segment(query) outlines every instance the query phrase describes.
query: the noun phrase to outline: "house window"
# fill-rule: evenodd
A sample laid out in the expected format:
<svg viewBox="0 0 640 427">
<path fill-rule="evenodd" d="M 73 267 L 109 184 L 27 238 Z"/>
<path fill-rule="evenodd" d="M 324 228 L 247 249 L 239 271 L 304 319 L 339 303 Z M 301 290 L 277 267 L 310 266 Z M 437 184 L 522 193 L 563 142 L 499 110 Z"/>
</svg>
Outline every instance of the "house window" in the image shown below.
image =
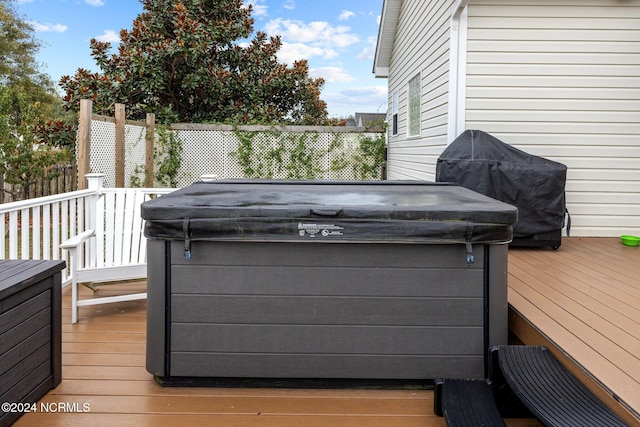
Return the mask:
<svg viewBox="0 0 640 427">
<path fill-rule="evenodd" d="M 391 131 L 393 136 L 399 135 L 398 134 L 398 93 L 397 91 L 393 93 L 392 98 L 392 116 Z"/>
<path fill-rule="evenodd" d="M 408 136 L 416 136 L 420 134 L 420 76 L 419 74 L 411 79 L 408 84 Z"/>
</svg>

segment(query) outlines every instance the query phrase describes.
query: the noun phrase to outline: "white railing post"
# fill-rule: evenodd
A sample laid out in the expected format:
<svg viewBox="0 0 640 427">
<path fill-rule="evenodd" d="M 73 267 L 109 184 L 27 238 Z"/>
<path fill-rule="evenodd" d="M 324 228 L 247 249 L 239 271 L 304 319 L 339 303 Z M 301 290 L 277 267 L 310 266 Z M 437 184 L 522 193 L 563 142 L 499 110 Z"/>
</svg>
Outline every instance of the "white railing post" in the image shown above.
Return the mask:
<svg viewBox="0 0 640 427">
<path fill-rule="evenodd" d="M 87 189 L 94 191 L 94 194 L 88 198 L 88 206 L 84 208 L 87 214 L 86 218 L 87 224 L 87 228 L 95 229 L 96 225 L 96 206 L 102 189 L 104 184 L 105 174 L 101 173 L 93 173 L 85 175 L 87 182 Z"/>
<path fill-rule="evenodd" d="M 91 173 L 84 175 L 86 176 L 88 185 L 87 184 L 87 189 L 98 191 L 103 188 L 104 181 L 105 177 L 105 174 L 101 173 Z"/>
<path fill-rule="evenodd" d="M 97 226 L 97 206 L 103 187 L 105 178 L 105 174 L 101 173 L 91 173 L 85 175 L 87 182 L 87 189 L 95 192 L 85 200 L 85 214 L 86 228 L 95 230 Z M 88 243 L 87 251 L 84 255 L 85 263 L 88 263 L 92 258 L 93 254 L 96 254 L 96 244 L 94 239 L 91 239 Z"/>
</svg>

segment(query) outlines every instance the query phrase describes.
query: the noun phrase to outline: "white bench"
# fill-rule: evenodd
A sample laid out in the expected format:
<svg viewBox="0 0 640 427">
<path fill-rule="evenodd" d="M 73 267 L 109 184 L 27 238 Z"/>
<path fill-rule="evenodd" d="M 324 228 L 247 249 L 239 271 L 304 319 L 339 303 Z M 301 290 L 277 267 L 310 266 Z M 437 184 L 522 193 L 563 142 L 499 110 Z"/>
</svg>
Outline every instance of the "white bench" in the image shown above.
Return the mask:
<svg viewBox="0 0 640 427">
<path fill-rule="evenodd" d="M 143 234 L 144 222 L 140 215 L 141 204 L 154 197 L 174 191 L 173 189 L 113 188 L 102 188 L 103 174 L 88 174 L 90 189 L 96 189 L 95 207 L 92 203 L 85 207 L 88 221 L 88 228 L 61 244 L 61 248 L 69 251 L 72 292 L 72 324 L 78 321 L 78 308 L 84 306 L 142 299 L 146 299 L 146 292 L 120 295 L 80 299 L 78 293 L 78 285 L 82 283 L 92 283 L 96 285 L 112 284 L 127 280 L 146 278 L 146 240 Z"/>
</svg>

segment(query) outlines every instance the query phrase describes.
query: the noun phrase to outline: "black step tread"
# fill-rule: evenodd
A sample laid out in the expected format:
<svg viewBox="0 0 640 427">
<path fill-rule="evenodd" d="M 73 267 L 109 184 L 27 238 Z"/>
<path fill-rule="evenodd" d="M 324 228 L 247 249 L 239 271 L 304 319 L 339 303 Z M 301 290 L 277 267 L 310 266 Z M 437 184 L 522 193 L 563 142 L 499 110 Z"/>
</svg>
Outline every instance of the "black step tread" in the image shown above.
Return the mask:
<svg viewBox="0 0 640 427">
<path fill-rule="evenodd" d="M 442 410 L 448 427 L 499 427 L 506 426 L 495 403 L 490 385 L 485 380 L 469 379 L 444 379 L 442 386 Z"/>
<path fill-rule="evenodd" d="M 511 345 L 497 347 L 500 367 L 505 379 L 514 392 L 522 402 L 545 426 L 564 427 L 622 427 L 627 425 L 589 390 L 555 358 L 547 348 L 542 346 L 526 346 Z"/>
</svg>

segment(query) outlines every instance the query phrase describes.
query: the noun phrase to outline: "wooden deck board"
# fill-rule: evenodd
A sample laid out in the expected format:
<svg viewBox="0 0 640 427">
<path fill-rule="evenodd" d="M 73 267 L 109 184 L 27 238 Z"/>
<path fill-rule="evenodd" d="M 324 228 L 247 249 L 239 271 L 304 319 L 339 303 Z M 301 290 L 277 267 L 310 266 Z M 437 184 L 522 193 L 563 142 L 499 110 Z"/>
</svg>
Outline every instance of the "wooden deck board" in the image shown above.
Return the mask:
<svg viewBox="0 0 640 427">
<path fill-rule="evenodd" d="M 445 420 L 433 414 L 433 392 L 429 390 L 357 390 L 230 388 L 176 388 L 159 386 L 145 370 L 146 336 L 146 301 L 136 301 L 80 308 L 80 324 L 70 325 L 69 287 L 63 290 L 63 382 L 42 399 L 41 403 L 90 404 L 89 413 L 30 413 L 19 419 L 15 426 L 66 426 L 83 425 L 144 426 L 192 425 L 319 426 L 445 426 Z M 509 277 L 510 329 L 526 343 L 551 345 L 553 351 L 579 375 L 615 406 L 616 399 L 623 400 L 626 419 L 638 424 L 637 413 L 640 409 L 640 328 L 640 249 L 623 247 L 616 239 L 567 238 L 558 251 L 542 249 L 513 249 L 509 251 Z M 506 419 L 508 426 L 531 427 L 541 425 L 533 419 Z M 100 287 L 98 294 L 116 294 L 118 287 Z M 144 283 L 125 283 L 127 290 L 144 289 Z"/>
<path fill-rule="evenodd" d="M 444 419 L 433 415 L 427 420 L 423 417 L 413 417 L 407 416 L 397 417 L 376 415 L 372 416 L 367 415 L 355 416 L 341 415 L 321 416 L 316 414 L 298 415 L 253 413 L 249 414 L 202 414 L 175 413 L 171 414 L 101 414 L 91 415 L 91 425 L 100 426 L 139 427 L 209 426 L 248 426 L 271 427 L 303 426 L 308 427 L 325 427 L 329 426 L 342 427 L 407 427 L 446 426 Z M 87 414 L 67 414 L 55 418 L 42 414 L 30 414 L 29 424 L 21 424 L 20 421 L 16 424 L 32 427 L 87 427 Z M 510 424 L 524 427 L 528 424 Z"/>
<path fill-rule="evenodd" d="M 640 249 L 623 246 L 616 238 L 566 238 L 558 252 L 547 249 L 510 249 L 509 254 L 509 303 L 512 310 L 510 317 L 510 328 L 525 344 L 539 344 L 539 338 L 529 332 L 534 329 L 553 347 L 552 351 L 566 364 L 574 364 L 570 369 L 607 403 L 632 425 L 639 425 L 640 399 L 640 265 Z"/>
<path fill-rule="evenodd" d="M 580 337 L 605 358 L 611 361 L 617 361 L 620 365 L 628 367 L 628 373 L 634 378 L 640 380 L 640 365 L 637 357 L 640 341 L 624 330 L 621 325 L 617 325 L 604 315 L 598 311 L 599 307 L 592 301 L 586 306 L 568 296 L 557 287 L 550 286 L 532 276 L 528 276 L 529 284 L 514 280 L 510 285 L 510 289 L 526 296 L 529 301 L 539 307 L 544 307 L 546 313 L 575 336 Z M 512 274 L 523 274 L 517 268 Z M 534 285 L 535 289 L 530 289 L 526 287 Z"/>
<path fill-rule="evenodd" d="M 433 390 L 355 390 L 235 388 L 184 388 L 159 386 L 145 369 L 146 337 L 146 302 L 134 301 L 108 305 L 83 307 L 80 312 L 80 322 L 74 325 L 70 323 L 69 287 L 63 291 L 63 382 L 48 394 L 38 404 L 89 404 L 90 413 L 27 413 L 16 422 L 16 426 L 82 426 L 89 425 L 140 426 L 209 425 L 232 426 L 414 426 L 437 427 L 446 425 L 444 419 L 433 414 Z M 534 420 L 513 420 L 512 426 L 539 426 Z M 117 287 L 100 287 L 98 294 L 117 294 Z M 145 284 L 126 283 L 127 290 L 144 289 Z M 84 288 L 80 291 L 89 294 L 90 290 Z"/>
</svg>

